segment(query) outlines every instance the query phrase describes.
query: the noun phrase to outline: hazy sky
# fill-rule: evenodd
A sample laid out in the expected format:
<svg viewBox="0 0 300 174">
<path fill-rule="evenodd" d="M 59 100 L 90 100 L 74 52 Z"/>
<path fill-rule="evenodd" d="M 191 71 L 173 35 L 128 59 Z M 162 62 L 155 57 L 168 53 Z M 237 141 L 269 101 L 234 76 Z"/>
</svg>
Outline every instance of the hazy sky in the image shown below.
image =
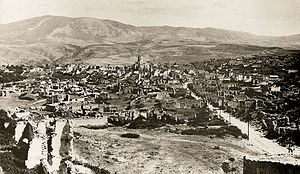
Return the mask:
<svg viewBox="0 0 300 174">
<path fill-rule="evenodd" d="M 165 25 L 177 26 L 198 27 L 211 27 L 251 32 L 252 33 L 262 35 L 285 35 L 300 34 L 300 0 L 0 0 L 0 23 L 2 24 L 28 18 L 46 15 L 54 15 L 76 17 L 90 17 L 111 19 L 121 22 L 138 26 L 146 25 L 150 26 Z"/>
</svg>

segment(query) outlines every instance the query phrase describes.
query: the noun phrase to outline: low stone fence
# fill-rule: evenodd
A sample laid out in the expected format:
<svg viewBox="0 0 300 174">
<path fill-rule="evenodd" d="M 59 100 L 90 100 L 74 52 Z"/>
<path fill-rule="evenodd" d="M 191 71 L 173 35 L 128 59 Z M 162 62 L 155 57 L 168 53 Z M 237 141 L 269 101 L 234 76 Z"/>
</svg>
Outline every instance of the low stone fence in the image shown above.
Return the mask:
<svg viewBox="0 0 300 174">
<path fill-rule="evenodd" d="M 246 159 L 246 157 L 244 157 L 243 162 L 243 174 L 300 174 L 300 163 L 299 165 L 290 163 L 285 163 L 281 162 L 255 159 Z"/>
</svg>

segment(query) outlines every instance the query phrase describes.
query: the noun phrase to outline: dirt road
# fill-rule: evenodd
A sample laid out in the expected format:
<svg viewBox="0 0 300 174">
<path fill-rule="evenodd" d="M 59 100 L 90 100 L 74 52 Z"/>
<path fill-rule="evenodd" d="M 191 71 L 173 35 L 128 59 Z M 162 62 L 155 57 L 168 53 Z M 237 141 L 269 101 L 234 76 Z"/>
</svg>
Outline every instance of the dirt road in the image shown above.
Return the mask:
<svg viewBox="0 0 300 174">
<path fill-rule="evenodd" d="M 252 149 L 256 149 L 261 151 L 264 153 L 271 155 L 283 154 L 287 154 L 288 151 L 286 147 L 281 146 L 276 142 L 268 139 L 264 137 L 262 132 L 260 132 L 254 127 L 250 125 L 249 128 L 249 141 L 248 148 Z M 241 121 L 238 119 L 230 115 L 230 114 L 219 108 L 213 107 L 210 103 L 208 108 L 212 111 L 217 111 L 217 114 L 223 118 L 231 124 L 238 127 L 242 132 L 248 135 L 248 123 Z M 298 148 L 297 147 L 294 153 L 295 155 L 299 155 L 300 153 L 300 149 Z M 196 99 L 200 98 L 193 93 L 192 92 L 192 96 Z"/>
<path fill-rule="evenodd" d="M 281 146 L 277 143 L 264 137 L 262 133 L 256 130 L 256 128 L 250 125 L 249 128 L 249 140 L 250 146 L 254 146 L 254 148 L 257 148 L 261 150 L 265 153 L 272 155 L 280 154 L 284 154 L 287 153 L 287 149 L 286 148 Z M 238 127 L 242 132 L 248 135 L 248 123 L 244 122 L 243 122 L 227 113 L 226 112 L 209 104 L 209 109 L 213 111 L 214 110 L 218 110 L 217 114 L 223 118 L 231 124 Z"/>
</svg>

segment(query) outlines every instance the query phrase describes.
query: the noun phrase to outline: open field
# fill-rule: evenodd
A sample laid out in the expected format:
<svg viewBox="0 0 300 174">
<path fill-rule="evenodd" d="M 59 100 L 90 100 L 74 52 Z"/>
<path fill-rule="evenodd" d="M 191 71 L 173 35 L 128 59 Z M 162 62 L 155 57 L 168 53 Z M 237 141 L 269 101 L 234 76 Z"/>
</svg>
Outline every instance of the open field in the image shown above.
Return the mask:
<svg viewBox="0 0 300 174">
<path fill-rule="evenodd" d="M 247 141 L 240 139 L 236 139 L 229 137 L 223 139 L 219 138 L 211 138 L 203 136 L 195 136 L 181 135 L 162 131 L 148 130 L 134 130 L 117 127 L 112 127 L 107 129 L 97 130 L 92 130 L 75 126 L 73 131 L 78 132 L 82 135 L 79 139 L 75 139 L 74 143 L 75 153 L 89 162 L 100 167 L 108 170 L 113 173 L 162 173 L 223 173 L 221 166 L 223 162 L 233 157 L 235 161 L 229 165 L 237 170 L 236 173 L 242 173 L 242 159 L 244 155 L 256 155 L 260 153 L 248 150 Z M 135 133 L 141 136 L 135 139 L 129 138 L 123 138 L 119 136 L 125 133 Z"/>
<path fill-rule="evenodd" d="M 13 108 L 24 105 L 31 103 L 33 102 L 26 100 L 22 100 L 18 99 L 18 95 L 12 94 L 5 98 L 0 98 L 0 109 L 5 109 L 5 110 L 9 108 L 13 109 Z"/>
<path fill-rule="evenodd" d="M 107 118 L 105 115 L 104 117 L 99 119 L 97 118 L 81 119 L 73 119 L 73 123 L 75 127 L 77 127 L 89 125 L 105 125 L 107 122 Z"/>
</svg>

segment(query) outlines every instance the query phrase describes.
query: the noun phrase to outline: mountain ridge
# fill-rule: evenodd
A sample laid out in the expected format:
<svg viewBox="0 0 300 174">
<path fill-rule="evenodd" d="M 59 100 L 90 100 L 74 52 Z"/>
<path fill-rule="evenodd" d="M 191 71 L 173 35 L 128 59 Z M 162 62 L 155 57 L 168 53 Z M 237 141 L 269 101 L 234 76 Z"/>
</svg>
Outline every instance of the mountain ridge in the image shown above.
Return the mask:
<svg viewBox="0 0 300 174">
<path fill-rule="evenodd" d="M 207 27 L 207 28 L 174 27 L 170 26 L 136 26 L 107 19 L 101 19 L 86 17 L 82 17 L 74 18 L 70 17 L 46 15 L 6 24 L 0 24 L 0 62 L 5 63 L 17 64 L 21 63 L 44 62 L 53 63 L 58 60 L 62 62 L 86 61 L 95 60 L 87 63 L 95 63 L 96 59 L 100 59 L 108 62 L 112 59 L 119 59 L 123 57 L 130 57 L 126 62 L 133 59 L 136 54 L 145 54 L 146 59 L 153 60 L 167 56 L 183 56 L 185 52 L 196 45 L 197 47 L 193 53 L 193 57 L 200 53 L 211 55 L 207 57 L 219 56 L 208 47 L 222 44 L 253 45 L 263 47 L 300 48 L 300 34 L 288 36 L 259 36 L 246 32 L 234 31 Z"/>
<path fill-rule="evenodd" d="M 245 33 L 254 35 L 262 37 L 287 37 L 296 36 L 300 35 L 300 32 L 299 34 L 295 34 L 278 36 L 260 35 L 254 34 L 250 32 L 244 31 L 233 30 L 220 28 L 210 27 L 202 27 L 204 28 L 199 27 L 195 27 L 179 26 L 165 25 L 159 26 L 153 25 L 155 26 L 144 26 L 146 25 L 136 26 L 131 24 L 127 24 L 122 22 L 117 22 L 119 21 L 103 18 L 103 19 L 92 17 L 69 17 L 65 16 L 49 15 L 46 15 L 42 16 L 34 17 L 22 20 L 1 24 L 0 25 L 5 25 L 17 23 L 24 21 L 28 21 L 37 19 L 42 18 L 52 18 L 50 17 L 59 18 L 77 19 L 92 19 L 99 20 L 110 21 L 132 26 L 139 27 L 165 27 L 178 28 L 203 29 L 209 29 L 220 30 L 237 32 L 241 33 Z"/>
</svg>

